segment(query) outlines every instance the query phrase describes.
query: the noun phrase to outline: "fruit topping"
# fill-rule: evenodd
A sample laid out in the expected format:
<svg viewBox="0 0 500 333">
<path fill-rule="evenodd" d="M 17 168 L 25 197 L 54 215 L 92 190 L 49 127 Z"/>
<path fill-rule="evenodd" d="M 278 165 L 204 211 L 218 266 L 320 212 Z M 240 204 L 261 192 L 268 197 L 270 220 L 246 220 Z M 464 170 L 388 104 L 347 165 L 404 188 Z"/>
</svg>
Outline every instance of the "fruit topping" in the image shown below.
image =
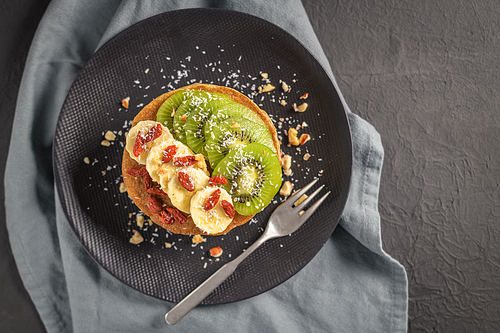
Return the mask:
<svg viewBox="0 0 500 333">
<path fill-rule="evenodd" d="M 151 142 L 156 139 L 160 137 L 162 133 L 162 125 L 160 124 L 156 124 L 156 125 L 150 128 L 145 137 L 145 142 L 147 143 Z"/>
<path fill-rule="evenodd" d="M 227 180 L 221 175 L 217 175 L 210 178 L 208 183 L 209 183 L 210 186 L 215 186 L 225 184 L 227 184 Z"/>
<path fill-rule="evenodd" d="M 220 189 L 216 189 L 208 198 L 207 200 L 204 208 L 206 212 L 207 211 L 213 209 L 218 202 L 221 194 L 221 190 Z"/>
<path fill-rule="evenodd" d="M 149 194 L 147 204 L 149 210 L 154 214 L 159 214 L 162 210 L 162 204 L 160 200 L 154 195 L 153 194 Z"/>
<path fill-rule="evenodd" d="M 142 166 L 143 167 L 132 168 L 126 171 L 126 173 L 134 177 L 140 177 L 144 176 L 148 174 L 146 167 Z"/>
<path fill-rule="evenodd" d="M 281 166 L 276 154 L 264 145 L 257 143 L 252 143 L 231 151 L 217 166 L 213 173 L 214 176 L 219 175 L 223 176 L 228 180 L 227 184 L 221 186 L 231 195 L 234 207 L 239 214 L 247 216 L 255 214 L 265 208 L 270 202 L 281 186 Z"/>
<path fill-rule="evenodd" d="M 174 217 L 168 211 L 164 210 L 163 210 L 158 214 L 161 221 L 162 222 L 165 224 L 173 224 L 175 221 Z"/>
<path fill-rule="evenodd" d="M 163 163 L 167 163 L 171 161 L 175 155 L 177 151 L 177 149 L 176 145 L 170 145 L 165 149 L 163 153 L 162 160 Z"/>
<path fill-rule="evenodd" d="M 192 155 L 186 155 L 184 156 L 175 157 L 172 163 L 176 166 L 183 166 L 185 167 L 194 165 L 197 161 L 196 156 Z"/>
<path fill-rule="evenodd" d="M 181 211 L 175 208 L 166 208 L 166 209 L 180 225 L 187 221 L 187 218 L 183 215 Z"/>
<path fill-rule="evenodd" d="M 178 180 L 182 187 L 191 192 L 194 191 L 194 183 L 190 176 L 186 173 L 182 171 L 178 172 Z"/>
<path fill-rule="evenodd" d="M 136 135 L 135 143 L 133 149 L 133 153 L 135 157 L 139 157 L 143 151 L 146 141 L 145 143 L 146 140 L 142 132 L 139 132 L 137 136 Z"/>
<path fill-rule="evenodd" d="M 225 200 L 222 200 L 221 203 L 221 205 L 225 212 L 228 217 L 232 219 L 234 218 L 235 212 L 233 205 L 229 202 Z"/>
</svg>

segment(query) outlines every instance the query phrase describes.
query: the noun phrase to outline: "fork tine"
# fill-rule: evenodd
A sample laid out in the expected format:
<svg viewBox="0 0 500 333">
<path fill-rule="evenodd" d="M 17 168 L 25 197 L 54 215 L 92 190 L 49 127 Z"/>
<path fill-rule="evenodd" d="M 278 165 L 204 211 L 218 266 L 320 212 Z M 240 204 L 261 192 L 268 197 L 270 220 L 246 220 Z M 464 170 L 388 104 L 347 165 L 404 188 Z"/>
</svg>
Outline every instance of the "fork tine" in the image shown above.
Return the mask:
<svg viewBox="0 0 500 333">
<path fill-rule="evenodd" d="M 284 203 L 286 203 L 286 206 L 291 207 L 293 207 L 293 205 L 297 200 L 299 198 L 311 188 L 318 180 L 319 179 L 315 179 L 300 190 L 292 194 Z"/>
<path fill-rule="evenodd" d="M 324 195 L 316 202 L 302 215 L 299 218 L 304 220 L 305 221 L 312 215 L 327 197 L 331 192 L 329 191 Z"/>
<path fill-rule="evenodd" d="M 295 209 L 301 210 L 323 189 L 324 185 L 323 185 L 320 187 L 313 193 L 309 196 L 301 203 L 294 208 Z M 299 196 L 299 198 L 297 200 L 301 198 Z"/>
</svg>

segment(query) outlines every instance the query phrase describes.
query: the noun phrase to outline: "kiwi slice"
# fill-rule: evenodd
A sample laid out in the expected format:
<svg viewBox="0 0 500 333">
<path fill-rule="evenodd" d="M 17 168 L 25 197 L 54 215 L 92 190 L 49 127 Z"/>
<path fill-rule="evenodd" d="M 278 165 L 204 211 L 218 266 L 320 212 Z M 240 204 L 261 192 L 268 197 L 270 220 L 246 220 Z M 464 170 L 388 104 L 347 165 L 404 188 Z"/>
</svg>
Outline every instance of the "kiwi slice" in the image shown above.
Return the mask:
<svg viewBox="0 0 500 333">
<path fill-rule="evenodd" d="M 157 112 L 156 121 L 161 123 L 166 126 L 171 132 L 173 128 L 173 115 L 175 114 L 174 110 L 177 110 L 180 105 L 184 102 L 189 95 L 189 90 L 181 90 L 168 97 L 160 107 Z"/>
<path fill-rule="evenodd" d="M 251 143 L 245 146 L 241 146 L 230 151 L 219 163 L 213 172 L 213 176 L 222 175 L 228 180 L 227 184 L 221 186 L 231 195 L 236 212 L 245 216 L 256 214 L 265 208 L 280 189 L 282 179 L 280 163 L 276 154 L 267 147 L 259 143 Z"/>
<path fill-rule="evenodd" d="M 276 149 L 270 132 L 267 127 L 241 117 L 233 117 L 221 121 L 215 124 L 211 128 L 211 132 L 207 133 L 205 150 L 211 166 L 213 170 L 221 160 L 233 149 L 237 147 L 255 142 L 261 143 L 276 153 Z"/>
<path fill-rule="evenodd" d="M 192 112 L 198 109 L 203 109 L 209 102 L 222 99 L 229 100 L 229 96 L 219 93 L 212 93 L 204 91 L 198 90 L 191 90 L 185 101 L 179 106 L 174 115 L 173 120 L 173 134 L 175 138 L 185 144 L 187 144 L 186 134 L 185 127 L 187 120 Z"/>
<path fill-rule="evenodd" d="M 213 113 L 217 113 L 219 109 L 223 108 L 230 101 L 228 96 L 228 98 L 215 99 L 199 105 L 191 111 L 186 119 L 185 130 L 187 145 L 196 153 L 201 153 L 207 156 L 207 152 L 204 148 L 206 143 L 204 128 L 205 124 L 211 117 Z"/>
<path fill-rule="evenodd" d="M 224 107 L 218 109 L 217 112 L 213 112 L 210 120 L 206 122 L 204 129 L 205 134 L 211 132 L 211 127 L 215 125 L 222 120 L 233 117 L 242 117 L 264 126 L 267 126 L 263 119 L 256 113 L 243 105 L 238 103 L 231 100 L 228 104 L 224 105 Z"/>
</svg>

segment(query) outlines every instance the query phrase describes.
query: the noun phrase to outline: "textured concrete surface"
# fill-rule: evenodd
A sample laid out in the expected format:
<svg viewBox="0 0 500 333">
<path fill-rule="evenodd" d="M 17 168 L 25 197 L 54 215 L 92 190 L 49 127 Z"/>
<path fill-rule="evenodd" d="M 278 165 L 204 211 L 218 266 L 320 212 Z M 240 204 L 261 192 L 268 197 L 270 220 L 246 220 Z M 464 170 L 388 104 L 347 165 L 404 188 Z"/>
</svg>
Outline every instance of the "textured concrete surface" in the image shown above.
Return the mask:
<svg viewBox="0 0 500 333">
<path fill-rule="evenodd" d="M 371 122 L 381 134 L 386 153 L 382 177 L 379 207 L 382 219 L 382 235 L 385 250 L 407 267 L 409 281 L 409 332 L 433 331 L 444 332 L 500 332 L 500 244 L 497 240 L 500 233 L 500 166 L 499 106 L 500 2 L 493 0 L 446 0 L 396 1 L 302 0 L 330 62 L 340 87 L 352 111 Z M 0 2 L 0 101 L 2 105 L 0 120 L 4 127 L 0 137 L 0 150 L 7 151 L 17 91 L 27 51 L 38 21 L 49 1 L 17 0 Z M 10 251 L 5 225 L 5 209 L 0 206 L 0 326 L 4 332 L 44 332 L 43 326 L 20 281 Z M 2 153 L 0 163 L 2 197 L 3 201 L 3 177 L 6 153 Z"/>
<path fill-rule="evenodd" d="M 500 178 L 500 125 L 499 108 L 500 1 L 390 1 L 311 0 L 303 2 L 332 67 L 347 102 L 352 110 L 372 123 L 381 134 L 386 153 L 382 176 L 379 207 L 382 221 L 382 236 L 385 250 L 406 267 L 409 280 L 409 331 L 468 332 L 500 332 L 500 244 L 499 240 L 500 194 L 499 182 Z"/>
</svg>

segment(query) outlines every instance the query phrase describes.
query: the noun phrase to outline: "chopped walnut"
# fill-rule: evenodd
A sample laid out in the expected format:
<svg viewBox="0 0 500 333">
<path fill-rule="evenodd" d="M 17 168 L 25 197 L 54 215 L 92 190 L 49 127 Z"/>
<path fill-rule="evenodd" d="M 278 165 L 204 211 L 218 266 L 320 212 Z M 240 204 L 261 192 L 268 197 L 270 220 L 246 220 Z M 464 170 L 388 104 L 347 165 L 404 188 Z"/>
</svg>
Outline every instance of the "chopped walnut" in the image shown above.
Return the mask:
<svg viewBox="0 0 500 333">
<path fill-rule="evenodd" d="M 172 244 L 167 242 L 165 242 L 165 248 L 171 248 L 172 246 Z"/>
<path fill-rule="evenodd" d="M 307 161 L 311 156 L 309 153 L 306 153 L 305 155 L 304 153 L 303 160 Z"/>
<path fill-rule="evenodd" d="M 269 78 L 268 77 L 268 74 L 266 73 L 261 73 L 261 77 L 265 79 Z"/>
<path fill-rule="evenodd" d="M 206 241 L 207 240 L 200 235 L 194 235 L 192 239 L 192 243 L 195 244 L 201 243 Z"/>
<path fill-rule="evenodd" d="M 305 112 L 308 107 L 308 104 L 306 103 L 300 104 L 302 105 L 297 106 L 295 102 L 293 105 L 293 108 L 296 113 L 297 112 Z"/>
<path fill-rule="evenodd" d="M 281 160 L 283 169 L 289 169 L 291 168 L 292 158 L 290 155 L 284 155 Z"/>
<path fill-rule="evenodd" d="M 136 245 L 139 244 L 144 241 L 144 239 L 142 235 L 137 231 L 136 230 L 132 230 L 133 234 L 131 238 L 130 237 L 129 242 Z"/>
<path fill-rule="evenodd" d="M 275 88 L 276 87 L 271 84 L 267 84 L 267 85 L 259 87 L 258 89 L 259 93 L 268 92 L 269 92 L 275 89 Z"/>
<path fill-rule="evenodd" d="M 116 137 L 116 136 L 113 132 L 108 130 L 105 134 L 104 137 L 106 140 L 110 141 L 114 141 Z"/>
<path fill-rule="evenodd" d="M 127 109 L 128 109 L 130 100 L 130 97 L 127 97 L 123 99 L 122 100 L 121 102 L 123 107 Z"/>
<path fill-rule="evenodd" d="M 108 147 L 112 144 L 107 140 L 102 140 L 101 143 L 102 146 L 104 146 Z"/>
<path fill-rule="evenodd" d="M 122 193 L 127 192 L 127 188 L 125 184 L 122 182 L 121 181 L 119 188 L 119 192 Z"/>
<path fill-rule="evenodd" d="M 297 146 L 301 143 L 300 142 L 297 136 L 298 132 L 295 128 L 290 128 L 288 131 L 288 139 L 290 144 L 296 146 Z"/>
<path fill-rule="evenodd" d="M 285 197 L 290 195 L 293 188 L 293 184 L 289 181 L 285 181 L 287 182 L 283 183 L 282 187 L 279 192 L 281 196 L 285 196 Z"/>
<path fill-rule="evenodd" d="M 86 156 L 83 160 L 85 164 L 90 164 L 90 159 L 87 157 Z"/>
<path fill-rule="evenodd" d="M 280 105 L 285 106 L 287 105 L 287 102 L 283 99 L 281 100 L 280 101 Z"/>
<path fill-rule="evenodd" d="M 302 99 L 307 99 L 309 95 L 308 93 L 305 93 L 298 98 Z"/>
<path fill-rule="evenodd" d="M 138 227 L 142 228 L 144 224 L 145 219 L 144 215 L 138 214 L 136 217 L 136 223 Z"/>
<path fill-rule="evenodd" d="M 304 144 L 311 139 L 309 134 L 302 134 L 299 139 L 300 146 Z"/>
<path fill-rule="evenodd" d="M 286 82 L 282 81 L 281 80 L 281 85 L 284 92 L 288 92 L 290 89 L 290 88 Z"/>
</svg>

